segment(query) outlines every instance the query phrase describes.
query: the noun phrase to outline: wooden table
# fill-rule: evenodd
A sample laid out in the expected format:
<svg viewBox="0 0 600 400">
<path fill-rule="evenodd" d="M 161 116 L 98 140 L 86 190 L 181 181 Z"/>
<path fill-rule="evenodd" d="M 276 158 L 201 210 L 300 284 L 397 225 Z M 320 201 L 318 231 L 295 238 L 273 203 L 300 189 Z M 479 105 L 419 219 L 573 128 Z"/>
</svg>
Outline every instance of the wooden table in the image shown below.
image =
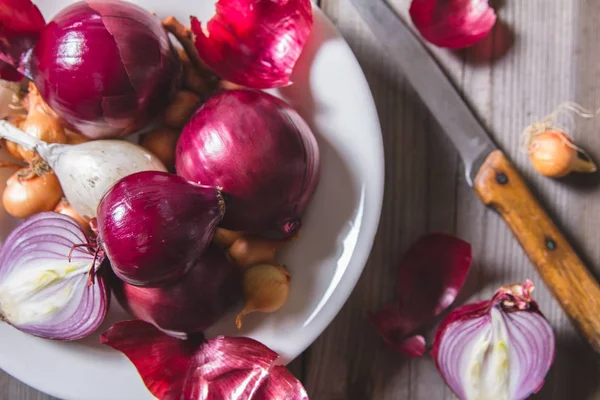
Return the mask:
<svg viewBox="0 0 600 400">
<path fill-rule="evenodd" d="M 313 400 L 452 399 L 452 395 L 437 372 L 430 358 L 409 360 L 387 349 L 367 321 L 368 313 L 393 300 L 397 261 L 409 244 L 425 232 L 439 230 L 454 233 L 473 244 L 474 264 L 459 302 L 488 298 L 499 285 L 531 278 L 537 286 L 534 296 L 556 330 L 558 342 L 557 358 L 543 390 L 534 399 L 576 400 L 600 399 L 600 360 L 575 333 L 506 226 L 496 214 L 482 206 L 474 193 L 466 184 L 458 155 L 410 87 L 365 26 L 348 0 L 321 0 L 320 5 L 346 38 L 364 69 L 376 101 L 383 130 L 386 161 L 386 190 L 380 228 L 369 263 L 350 299 L 330 326 L 304 354 L 289 366 L 304 382 Z M 495 3 L 500 20 L 491 35 L 468 51 L 434 50 L 492 132 L 495 140 L 518 166 L 548 209 L 595 273 L 600 277 L 600 176 L 578 176 L 558 181 L 544 178 L 534 173 L 519 145 L 521 132 L 528 124 L 545 116 L 563 101 L 571 100 L 593 109 L 600 108 L 600 2 L 593 0 L 504 0 Z M 573 133 L 576 140 L 600 161 L 600 121 L 599 117 L 592 120 L 577 119 Z M 49 398 L 0 372 L 0 400 L 45 400 Z M 399 12 L 406 16 L 410 0 L 394 0 Z"/>
</svg>

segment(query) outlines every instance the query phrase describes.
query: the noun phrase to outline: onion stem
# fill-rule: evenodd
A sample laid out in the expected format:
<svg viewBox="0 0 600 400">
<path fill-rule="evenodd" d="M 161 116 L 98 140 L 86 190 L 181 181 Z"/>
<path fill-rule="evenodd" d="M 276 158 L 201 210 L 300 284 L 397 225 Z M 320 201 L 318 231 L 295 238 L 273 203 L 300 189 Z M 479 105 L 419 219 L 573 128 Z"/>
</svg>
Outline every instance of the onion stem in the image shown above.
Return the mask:
<svg viewBox="0 0 600 400">
<path fill-rule="evenodd" d="M 195 47 L 191 30 L 179 22 L 173 15 L 163 20 L 162 24 L 164 29 L 165 29 L 176 37 L 184 49 L 192 65 L 201 77 L 212 83 L 216 80 L 216 76 L 200 57 Z"/>
</svg>

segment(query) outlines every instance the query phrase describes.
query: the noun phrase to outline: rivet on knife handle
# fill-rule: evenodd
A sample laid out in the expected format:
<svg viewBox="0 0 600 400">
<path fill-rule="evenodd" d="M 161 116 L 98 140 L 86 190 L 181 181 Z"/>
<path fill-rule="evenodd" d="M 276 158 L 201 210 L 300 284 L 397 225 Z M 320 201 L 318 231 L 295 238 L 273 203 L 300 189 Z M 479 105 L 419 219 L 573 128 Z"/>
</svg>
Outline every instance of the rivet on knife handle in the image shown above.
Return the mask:
<svg viewBox="0 0 600 400">
<path fill-rule="evenodd" d="M 500 150 L 495 150 L 487 158 L 475 178 L 474 189 L 485 204 L 497 210 L 509 226 L 540 275 L 574 325 L 587 340 L 596 352 L 600 354 L 600 286 L 532 194 L 515 168 Z"/>
</svg>

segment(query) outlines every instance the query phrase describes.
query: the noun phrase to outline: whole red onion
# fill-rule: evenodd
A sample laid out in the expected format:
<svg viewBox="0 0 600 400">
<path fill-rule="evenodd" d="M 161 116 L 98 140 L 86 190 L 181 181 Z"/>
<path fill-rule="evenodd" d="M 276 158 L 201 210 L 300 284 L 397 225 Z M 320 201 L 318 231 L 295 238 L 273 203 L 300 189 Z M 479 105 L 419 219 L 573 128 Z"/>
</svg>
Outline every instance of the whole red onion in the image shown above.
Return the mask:
<svg viewBox="0 0 600 400">
<path fill-rule="evenodd" d="M 195 333 L 202 332 L 213 324 L 229 309 L 241 299 L 242 289 L 241 269 L 227 259 L 224 253 L 213 244 L 205 251 L 192 269 L 178 281 L 170 285 L 157 288 L 146 288 L 138 287 L 116 280 L 113 289 L 120 304 L 132 315 L 137 318 L 151 323 L 165 331 L 180 333 Z"/>
<path fill-rule="evenodd" d="M 176 169 L 178 174 L 191 181 L 200 182 L 204 185 L 221 187 L 228 196 L 227 210 L 221 226 L 229 229 L 265 233 L 275 232 L 287 236 L 295 234 L 301 227 L 300 217 L 312 197 L 319 180 L 319 148 L 311 129 L 293 108 L 283 101 L 262 91 L 242 89 L 222 92 L 210 98 L 195 113 L 182 132 L 176 150 Z"/>
<path fill-rule="evenodd" d="M 98 207 L 97 217 L 98 241 L 109 259 L 113 270 L 117 276 L 128 283 L 139 286 L 162 286 L 176 281 L 192 268 L 210 243 L 218 224 L 222 218 L 225 207 L 220 191 L 216 188 L 197 185 L 174 174 L 152 171 L 147 171 L 133 174 L 121 179 L 104 195 Z"/>
<path fill-rule="evenodd" d="M 158 19 L 146 10 L 127 1 L 111 0 L 77 2 L 63 9 L 44 28 L 40 33 L 30 61 L 31 75 L 43 98 L 57 114 L 76 129 L 91 138 L 120 137 L 143 127 L 168 105 L 180 84 L 181 68 L 178 57 Z"/>
</svg>

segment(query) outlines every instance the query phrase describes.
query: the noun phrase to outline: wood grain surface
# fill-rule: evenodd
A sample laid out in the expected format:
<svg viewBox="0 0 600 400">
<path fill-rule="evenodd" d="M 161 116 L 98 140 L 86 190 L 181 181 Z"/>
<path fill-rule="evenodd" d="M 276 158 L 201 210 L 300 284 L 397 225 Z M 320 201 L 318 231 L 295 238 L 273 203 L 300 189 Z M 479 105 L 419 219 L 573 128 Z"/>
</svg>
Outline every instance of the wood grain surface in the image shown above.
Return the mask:
<svg viewBox="0 0 600 400">
<path fill-rule="evenodd" d="M 467 186 L 458 155 L 402 75 L 393 65 L 348 0 L 321 0 L 320 6 L 336 25 L 355 53 L 367 77 L 377 105 L 383 131 L 386 161 L 386 187 L 381 224 L 371 257 L 355 290 L 334 321 L 306 352 L 289 366 L 304 381 L 312 400 L 440 400 L 453 398 L 428 356 L 411 361 L 386 348 L 367 321 L 367 314 L 393 299 L 396 265 L 401 255 L 420 234 L 435 230 L 453 233 L 473 244 L 474 264 L 457 303 L 488 298 L 499 285 L 531 278 L 536 285 L 534 296 L 557 333 L 557 358 L 544 387 L 533 399 L 574 400 L 600 399 L 600 361 L 585 341 L 580 338 L 500 216 L 483 205 L 473 190 Z M 548 114 L 562 101 L 572 100 L 594 110 L 600 105 L 600 2 L 593 0 L 502 0 L 493 2 L 500 19 L 491 35 L 467 51 L 432 49 L 493 134 L 494 139 L 518 168 L 540 200 L 596 276 L 600 274 L 600 174 L 552 180 L 536 175 L 520 147 L 520 133 L 524 127 Z M 572 135 L 596 160 L 600 160 L 600 117 L 592 120 L 575 120 Z M 0 400 L 49 400 L 45 396 L 0 372 Z M 406 17 L 410 0 L 391 0 L 400 13 Z"/>
</svg>

